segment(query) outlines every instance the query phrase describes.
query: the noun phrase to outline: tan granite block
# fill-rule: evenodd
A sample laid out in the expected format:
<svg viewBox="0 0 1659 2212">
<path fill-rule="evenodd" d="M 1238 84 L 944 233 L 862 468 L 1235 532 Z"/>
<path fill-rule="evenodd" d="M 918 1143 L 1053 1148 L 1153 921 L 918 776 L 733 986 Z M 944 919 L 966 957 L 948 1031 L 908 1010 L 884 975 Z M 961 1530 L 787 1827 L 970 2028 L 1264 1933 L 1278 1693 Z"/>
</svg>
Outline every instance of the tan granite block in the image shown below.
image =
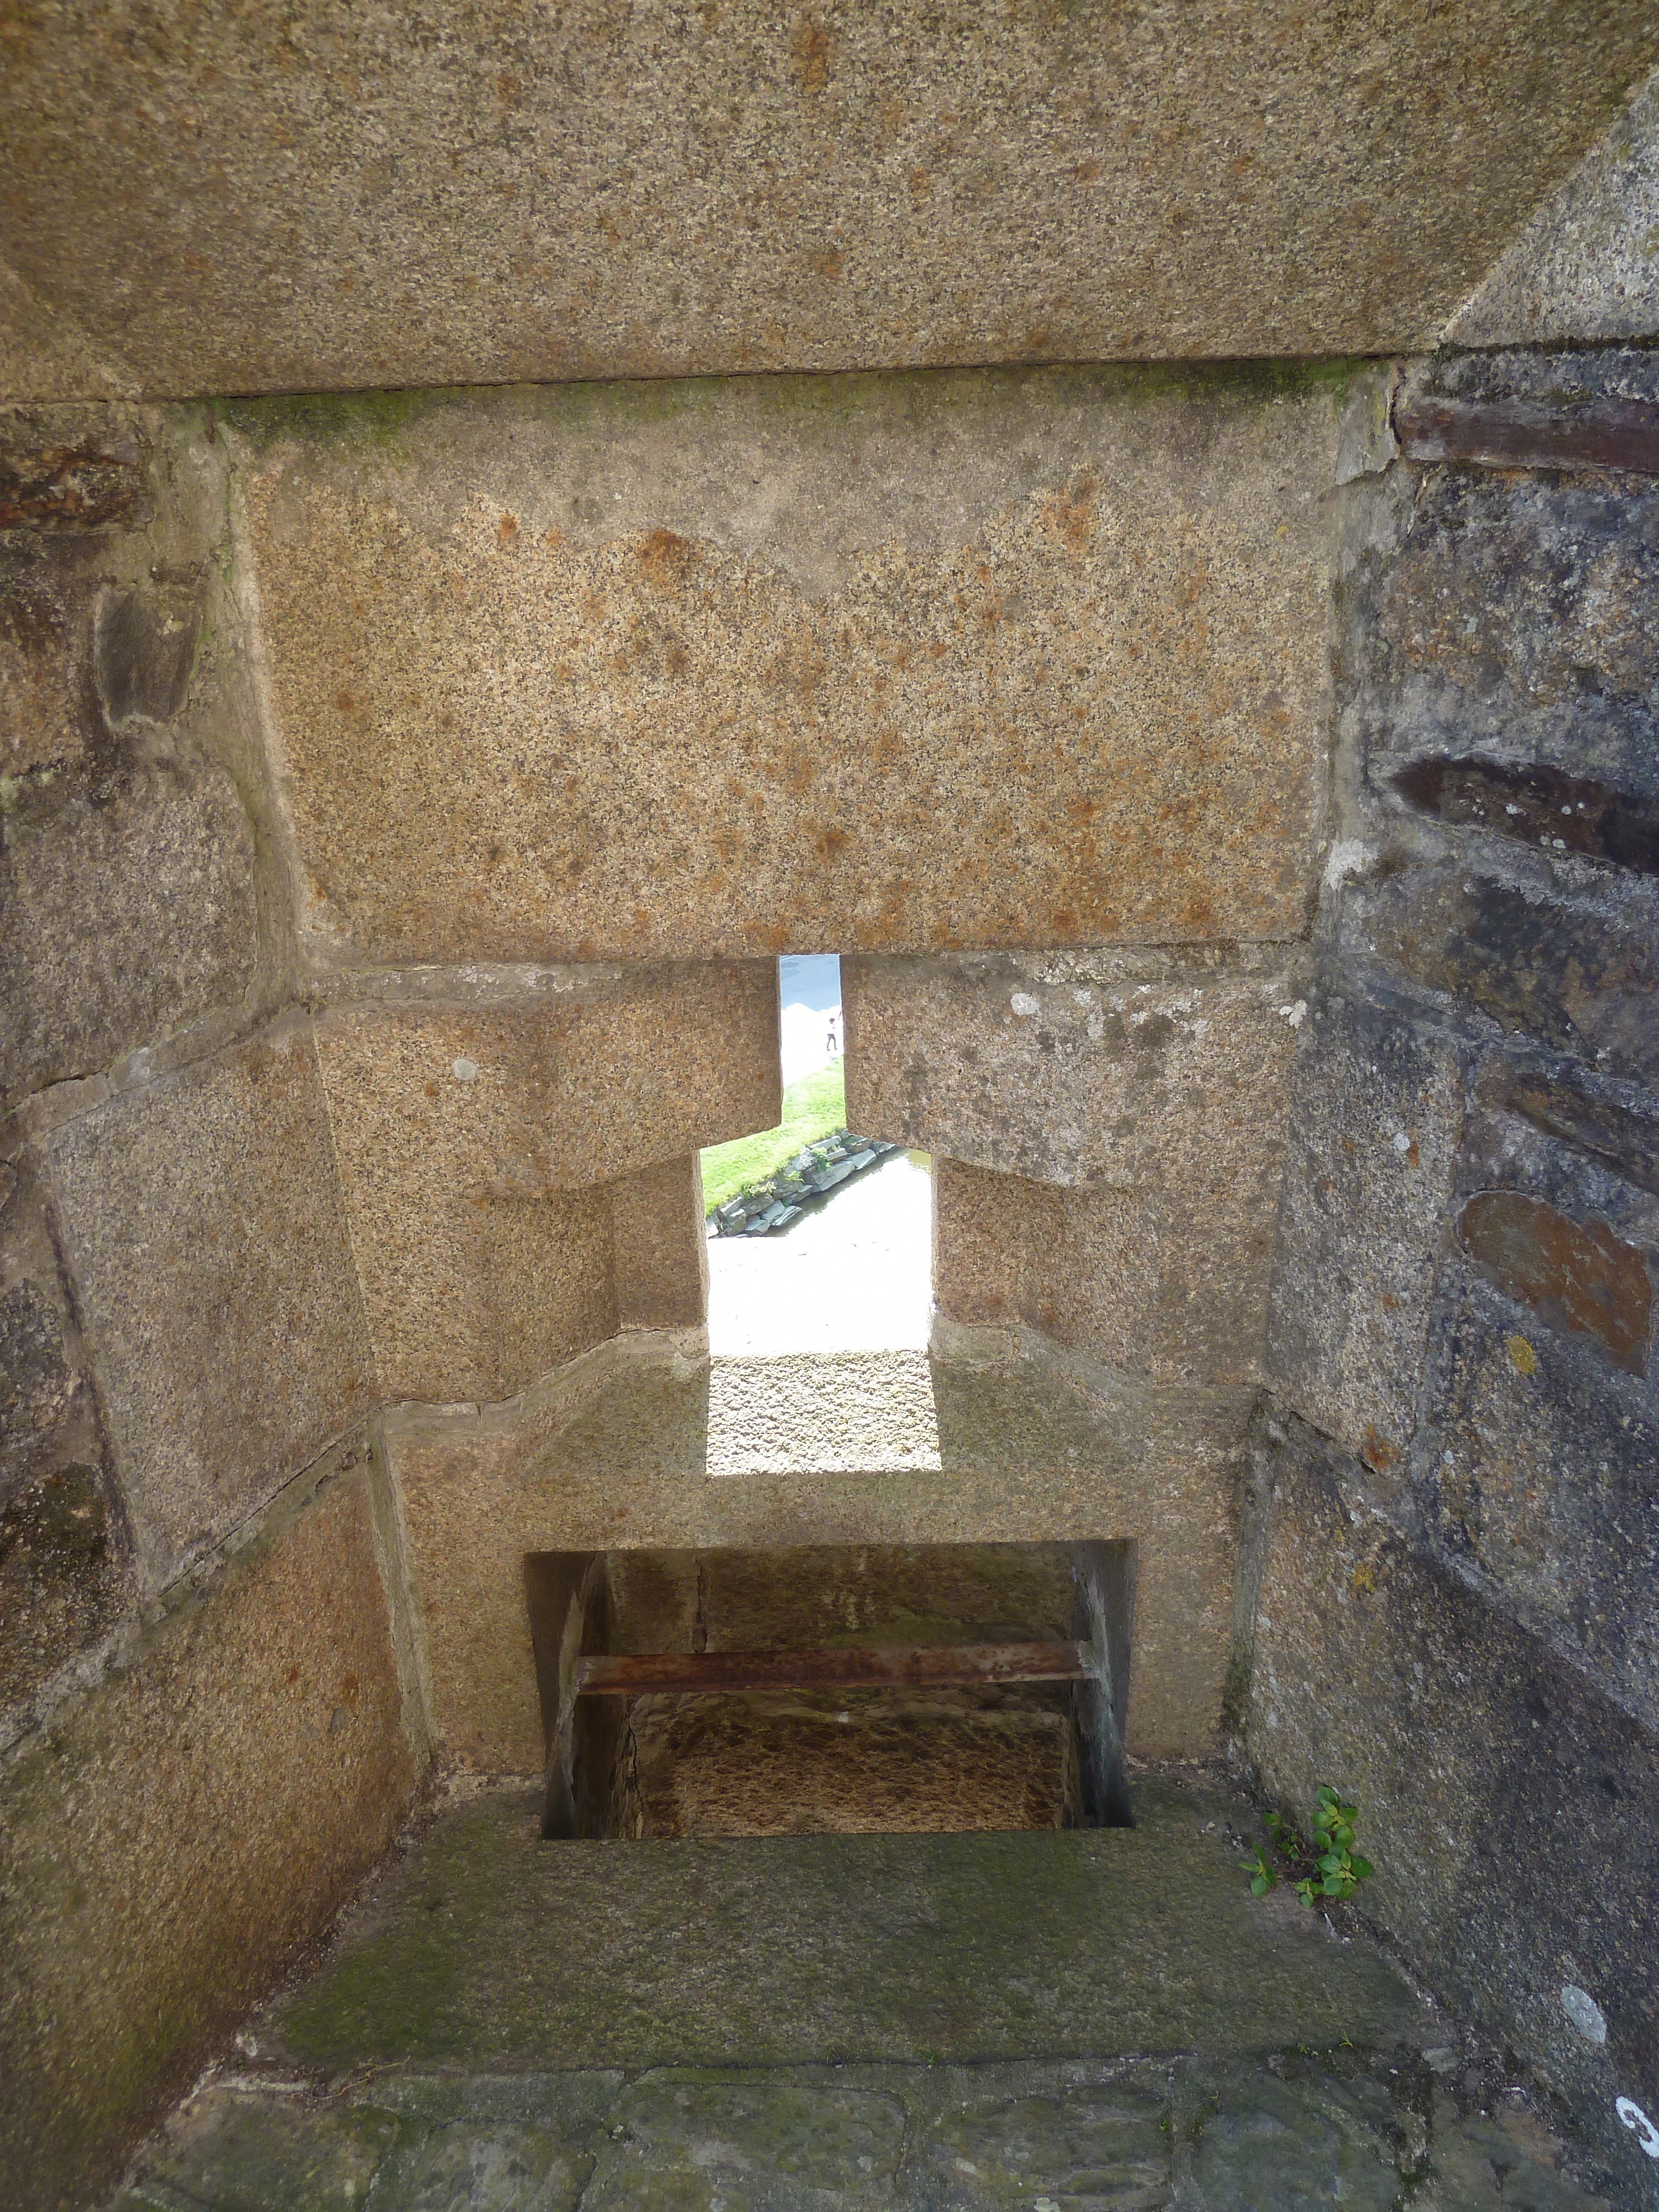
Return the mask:
<svg viewBox="0 0 1659 2212">
<path fill-rule="evenodd" d="M 611 1186 L 613 1248 L 618 1326 L 624 1329 L 658 1330 L 702 1327 L 707 1321 L 708 1277 L 708 1243 L 700 1160 L 694 1153 Z"/>
<path fill-rule="evenodd" d="M 481 1199 L 524 1199 L 585 1188 L 776 1124 L 781 1115 L 776 965 L 766 960 L 529 973 L 522 990 L 460 996 L 466 977 L 455 976 L 456 1000 L 337 1006 L 318 1023 L 318 1050 L 355 1229 L 374 1236 L 392 1205 L 422 1203 L 434 1181 Z"/>
<path fill-rule="evenodd" d="M 491 0 L 459 14 L 322 0 L 295 26 L 275 10 L 211 10 L 176 40 L 131 0 L 70 16 L 21 12 L 8 50 L 9 194 L 0 240 L 9 281 L 6 393 L 275 392 L 1030 359 L 1363 353 L 1430 347 L 1451 310 L 1608 120 L 1656 51 L 1651 9 L 1627 0 L 1562 12 L 1475 0 L 1449 9 L 1417 0 L 1358 15 L 1337 0 L 1194 0 L 1180 11 L 979 6 L 775 9 L 747 1 L 687 12 L 663 0 L 531 11 Z"/>
<path fill-rule="evenodd" d="M 373 1400 L 371 1359 L 338 1193 L 323 1093 L 309 1025 L 287 1021 L 190 1069 L 106 1099 L 43 1139 L 64 1222 L 67 1253 L 141 1549 L 153 1571 L 164 1578 L 194 1552 L 224 1535 L 365 1412 Z"/>
<path fill-rule="evenodd" d="M 849 957 L 843 963 L 848 1121 L 860 1131 L 999 1172 L 1073 1187 L 1170 1191 L 1199 1183 L 1207 1198 L 1229 1189 L 1273 1212 L 1296 1033 L 1305 1015 L 1305 962 L 1297 948 L 1225 945 L 1182 952 L 1050 953 L 890 960 Z"/>
<path fill-rule="evenodd" d="M 414 1412 L 388 1417 L 386 1445 L 406 1512 L 411 1585 L 425 1651 L 441 1757 L 474 1771 L 540 1774 L 544 1753 L 523 1565 L 529 1552 L 839 1544 L 989 1543 L 1133 1538 L 1139 1547 L 1127 1746 L 1140 1757 L 1206 1756 L 1217 1747 L 1230 1639 L 1237 1520 L 1236 1458 L 1254 1396 L 1249 1390 L 1158 1389 L 1097 1373 L 1090 1395 L 1030 1362 L 981 1369 L 906 1353 L 685 1364 L 635 1361 L 598 1376 L 598 1387 L 477 1417 Z"/>
<path fill-rule="evenodd" d="M 612 1335 L 619 1326 L 613 1265 L 611 1192 L 603 1187 L 523 1200 L 495 1199 L 441 1188 L 415 1198 L 358 1234 L 359 1267 L 380 1393 L 384 1400 L 490 1403 L 513 1396 L 528 1383 Z"/>
<path fill-rule="evenodd" d="M 781 1113 L 775 964 L 746 961 L 537 979 L 516 997 L 338 1006 L 319 1021 L 317 1036 L 343 1194 L 383 1395 L 397 1401 L 497 1402 L 623 1328 L 696 1326 L 706 1309 L 702 1220 L 691 1186 L 695 1148 L 775 1125 Z"/>
<path fill-rule="evenodd" d="M 969 1324 L 1033 1327 L 1054 1340 L 1158 1382 L 1244 1383 L 1260 1378 L 1269 1292 L 1276 1194 L 1194 1188 L 1166 1194 L 1103 1188 L 1075 1190 L 993 1173 L 935 1157 L 933 1263 L 935 1304 L 949 1320 Z"/>
<path fill-rule="evenodd" d="M 765 952 L 1287 938 L 1304 929 L 1310 904 L 1330 703 L 1327 637 L 1342 372 L 1086 369 L 528 390 L 410 401 L 388 428 L 371 408 L 244 410 L 239 496 L 290 834 L 304 873 L 301 937 L 319 962 L 665 958 Z"/>
<path fill-rule="evenodd" d="M 125 2154 L 307 1942 L 319 1934 L 391 1839 L 413 1793 L 414 1764 L 405 1736 L 364 1476 L 356 1453 L 343 1451 L 336 1475 L 286 1527 L 274 1523 L 235 1561 L 220 1588 L 149 1630 L 131 1665 L 61 1711 L 0 1785 L 0 2166 L 29 2183 L 23 2202 L 41 2206 L 92 2202 L 112 2182 Z"/>
</svg>

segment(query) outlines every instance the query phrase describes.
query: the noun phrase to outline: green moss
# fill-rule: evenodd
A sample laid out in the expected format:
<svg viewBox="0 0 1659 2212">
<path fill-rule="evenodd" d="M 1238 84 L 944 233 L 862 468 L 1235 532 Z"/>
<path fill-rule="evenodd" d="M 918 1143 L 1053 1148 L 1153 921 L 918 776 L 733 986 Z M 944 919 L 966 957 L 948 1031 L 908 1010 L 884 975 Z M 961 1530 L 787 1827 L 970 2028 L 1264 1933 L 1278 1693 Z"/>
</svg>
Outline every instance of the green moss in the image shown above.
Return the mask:
<svg viewBox="0 0 1659 2212">
<path fill-rule="evenodd" d="M 627 424 L 683 419 L 720 401 L 734 384 L 775 416 L 851 419 L 885 402 L 918 417 L 981 404 L 998 390 L 1053 386 L 1058 401 L 1079 380 L 1129 404 L 1176 397 L 1269 400 L 1340 392 L 1370 363 L 1358 356 L 1090 364 L 1066 363 L 822 374 L 776 373 L 748 376 L 577 380 L 561 384 L 397 389 L 271 396 L 214 402 L 216 419 L 260 444 L 284 438 L 390 447 L 417 424 L 444 410 L 490 406 L 533 420 L 562 420 L 573 426 L 607 421 Z"/>
<path fill-rule="evenodd" d="M 465 388 L 362 391 L 235 399 L 215 403 L 218 420 L 254 443 L 273 443 L 283 438 L 324 442 L 363 442 L 383 447 L 392 446 L 413 425 L 435 411 L 462 404 L 477 395 Z"/>
</svg>

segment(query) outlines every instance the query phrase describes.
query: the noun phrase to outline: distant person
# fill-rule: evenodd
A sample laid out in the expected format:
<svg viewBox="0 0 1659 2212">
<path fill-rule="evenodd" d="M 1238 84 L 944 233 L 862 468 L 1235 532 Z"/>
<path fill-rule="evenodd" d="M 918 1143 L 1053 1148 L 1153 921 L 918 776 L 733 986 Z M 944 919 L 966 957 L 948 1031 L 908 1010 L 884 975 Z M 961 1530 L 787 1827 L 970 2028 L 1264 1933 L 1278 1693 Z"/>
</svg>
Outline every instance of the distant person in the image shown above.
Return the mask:
<svg viewBox="0 0 1659 2212">
<path fill-rule="evenodd" d="M 826 1048 L 828 1053 L 833 1055 L 840 1051 L 840 1046 L 837 1033 L 839 1012 L 833 1011 L 830 1013 Z"/>
</svg>

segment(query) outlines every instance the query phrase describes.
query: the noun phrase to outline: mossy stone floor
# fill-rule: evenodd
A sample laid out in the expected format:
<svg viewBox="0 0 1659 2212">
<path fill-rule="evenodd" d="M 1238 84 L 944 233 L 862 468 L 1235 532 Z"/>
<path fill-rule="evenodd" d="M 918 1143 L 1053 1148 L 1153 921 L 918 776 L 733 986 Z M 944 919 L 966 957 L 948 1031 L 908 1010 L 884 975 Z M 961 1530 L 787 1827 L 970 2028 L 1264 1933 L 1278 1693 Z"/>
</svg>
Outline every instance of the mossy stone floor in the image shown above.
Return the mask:
<svg viewBox="0 0 1659 2212">
<path fill-rule="evenodd" d="M 443 1813 L 359 1905 L 320 1970 L 254 2021 L 234 2069 L 222 2069 L 176 2113 L 134 2169 L 120 2211 L 310 2212 L 314 2206 L 493 2212 L 789 2212 L 843 2206 L 1273 2211 L 1328 2205 L 1583 2212 L 1596 2203 L 1563 2171 L 1559 2145 L 1359 1936 L 1340 1940 L 1289 1899 L 1249 1899 L 1226 1798 L 1144 1780 L 1133 1832 L 543 1844 L 530 1792 L 495 1793 Z"/>
</svg>

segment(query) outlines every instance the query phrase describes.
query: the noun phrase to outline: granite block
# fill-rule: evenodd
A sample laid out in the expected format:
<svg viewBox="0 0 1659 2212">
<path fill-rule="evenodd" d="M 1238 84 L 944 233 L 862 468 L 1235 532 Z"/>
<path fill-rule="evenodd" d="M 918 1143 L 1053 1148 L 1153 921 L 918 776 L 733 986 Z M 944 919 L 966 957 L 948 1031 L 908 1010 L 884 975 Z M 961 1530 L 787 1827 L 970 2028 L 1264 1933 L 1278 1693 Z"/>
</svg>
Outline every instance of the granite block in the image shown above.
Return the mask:
<svg viewBox="0 0 1659 2212">
<path fill-rule="evenodd" d="M 199 1547 L 218 1540 L 368 1409 L 374 1397 L 371 1359 L 338 1192 L 323 1093 L 309 1025 L 287 1021 L 181 1073 L 117 1095 L 58 1127 L 43 1142 L 63 1219 L 66 1253 L 103 1394 L 117 1462 L 148 1570 L 165 1581 Z"/>
<path fill-rule="evenodd" d="M 1304 1030 L 1293 1083 L 1292 1121 L 1267 1322 L 1267 1373 L 1273 1389 L 1297 1411 L 1382 1473 L 1400 1470 L 1414 1433 L 1437 1265 L 1450 1240 L 1454 1169 L 1463 1127 L 1465 1048 L 1427 1026 L 1414 1026 L 1395 1010 L 1332 991 L 1315 1000 Z"/>
<path fill-rule="evenodd" d="M 85 2202 L 113 2180 L 129 2149 L 306 1943 L 320 1933 L 394 1834 L 414 1786 L 362 1468 L 346 1450 L 310 1504 L 274 1520 L 216 1586 L 149 1629 L 129 1666 L 58 1713 L 0 1784 L 0 1887 L 6 1961 L 0 1988 L 0 2140 L 14 2202 L 29 2212 Z"/>
<path fill-rule="evenodd" d="M 1656 56 L 1651 15 L 1627 0 L 1564 17 L 1480 1 L 1445 12 L 1420 0 L 1358 22 L 1341 5 L 1205 0 L 1172 47 L 1163 17 L 976 9 L 683 13 L 658 0 L 619 16 L 593 5 L 531 19 L 493 3 L 434 36 L 432 17 L 329 0 L 296 41 L 282 18 L 217 15 L 179 43 L 137 10 L 21 24 L 11 63 L 15 191 L 0 242 L 18 287 L 9 389 L 15 396 L 293 391 L 1026 360 L 1365 354 L 1425 349 L 1504 247 L 1597 139 Z"/>
<path fill-rule="evenodd" d="M 386 425 L 373 405 L 251 406 L 240 414 L 239 503 L 264 647 L 283 803 L 302 872 L 301 938 L 320 961 L 574 960 L 1292 937 L 1305 926 L 1321 813 L 1329 696 L 1326 623 L 1336 526 L 1330 500 L 1349 372 L 1070 370 L 541 388 L 413 398 Z"/>
</svg>

